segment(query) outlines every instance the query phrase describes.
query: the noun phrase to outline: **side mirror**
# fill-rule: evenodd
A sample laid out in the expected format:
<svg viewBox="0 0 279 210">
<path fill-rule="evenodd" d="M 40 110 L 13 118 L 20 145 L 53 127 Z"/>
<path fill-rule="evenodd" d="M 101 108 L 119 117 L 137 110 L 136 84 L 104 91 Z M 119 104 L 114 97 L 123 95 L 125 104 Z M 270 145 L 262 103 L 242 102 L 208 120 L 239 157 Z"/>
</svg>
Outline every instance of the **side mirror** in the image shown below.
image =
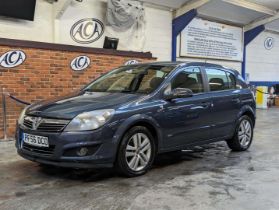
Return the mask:
<svg viewBox="0 0 279 210">
<path fill-rule="evenodd" d="M 176 89 L 169 91 L 165 91 L 164 93 L 164 97 L 166 100 L 170 100 L 178 98 L 183 98 L 192 97 L 193 95 L 193 93 L 191 89 L 185 88 L 176 88 Z"/>
</svg>

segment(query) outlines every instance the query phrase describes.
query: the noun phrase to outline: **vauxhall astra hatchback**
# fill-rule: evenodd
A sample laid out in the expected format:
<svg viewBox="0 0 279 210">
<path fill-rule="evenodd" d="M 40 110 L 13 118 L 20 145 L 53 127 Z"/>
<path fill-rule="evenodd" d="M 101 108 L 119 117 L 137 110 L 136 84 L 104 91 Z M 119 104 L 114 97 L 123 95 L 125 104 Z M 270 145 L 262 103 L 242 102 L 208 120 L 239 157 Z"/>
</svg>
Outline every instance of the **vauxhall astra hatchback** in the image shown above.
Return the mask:
<svg viewBox="0 0 279 210">
<path fill-rule="evenodd" d="M 123 174 L 130 177 L 144 174 L 150 169 L 156 155 L 162 153 L 181 150 L 194 146 L 225 140 L 232 151 L 245 151 L 250 147 L 253 137 L 253 131 L 255 123 L 255 102 L 253 94 L 237 71 L 217 65 L 201 63 L 152 63 L 131 65 L 117 68 L 98 78 L 80 90 L 69 95 L 39 102 L 25 108 L 19 117 L 16 135 L 16 145 L 18 153 L 24 158 L 46 165 L 77 168 L 95 168 L 114 167 Z"/>
</svg>

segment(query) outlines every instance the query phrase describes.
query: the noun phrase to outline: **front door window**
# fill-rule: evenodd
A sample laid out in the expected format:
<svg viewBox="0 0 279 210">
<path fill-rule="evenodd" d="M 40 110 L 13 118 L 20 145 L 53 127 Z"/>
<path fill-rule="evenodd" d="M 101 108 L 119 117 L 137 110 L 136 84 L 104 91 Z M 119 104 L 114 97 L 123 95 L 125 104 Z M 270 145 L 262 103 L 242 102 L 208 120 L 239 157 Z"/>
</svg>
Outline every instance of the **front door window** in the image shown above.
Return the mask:
<svg viewBox="0 0 279 210">
<path fill-rule="evenodd" d="M 204 91 L 202 80 L 202 76 L 201 73 L 200 68 L 196 67 L 188 67 L 177 75 L 173 80 L 171 84 L 171 86 L 172 90 L 178 88 L 186 88 L 192 90 L 193 93 L 199 93 Z"/>
</svg>

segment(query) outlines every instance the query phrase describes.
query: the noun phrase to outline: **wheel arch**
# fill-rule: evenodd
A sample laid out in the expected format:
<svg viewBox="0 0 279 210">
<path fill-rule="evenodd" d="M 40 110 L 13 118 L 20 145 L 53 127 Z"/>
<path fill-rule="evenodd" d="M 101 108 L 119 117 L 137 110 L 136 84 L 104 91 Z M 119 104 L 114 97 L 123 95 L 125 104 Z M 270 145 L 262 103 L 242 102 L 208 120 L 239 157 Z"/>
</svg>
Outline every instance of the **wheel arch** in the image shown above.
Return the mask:
<svg viewBox="0 0 279 210">
<path fill-rule="evenodd" d="M 117 145 L 117 149 L 116 153 L 117 153 L 121 141 L 126 132 L 130 129 L 135 126 L 143 126 L 147 128 L 150 131 L 154 138 L 157 152 L 161 150 L 160 149 L 162 146 L 162 133 L 160 127 L 160 126 L 152 117 L 145 115 L 134 115 L 127 119 L 123 122 L 122 123 L 117 130 L 114 136 L 115 139 L 113 140 L 115 141 Z"/>
<path fill-rule="evenodd" d="M 238 116 L 237 120 L 238 119 L 242 116 L 246 115 L 251 118 L 252 122 L 253 122 L 253 126 L 255 126 L 256 120 L 256 114 L 254 109 L 249 106 L 243 106 L 238 115 Z"/>
</svg>

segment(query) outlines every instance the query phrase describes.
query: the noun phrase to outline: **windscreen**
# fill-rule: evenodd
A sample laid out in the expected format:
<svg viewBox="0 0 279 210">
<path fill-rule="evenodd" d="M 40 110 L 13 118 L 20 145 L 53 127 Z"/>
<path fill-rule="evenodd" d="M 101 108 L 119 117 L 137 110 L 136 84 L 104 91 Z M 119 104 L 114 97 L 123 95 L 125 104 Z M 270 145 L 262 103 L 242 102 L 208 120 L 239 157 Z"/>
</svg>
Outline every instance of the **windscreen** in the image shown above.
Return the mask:
<svg viewBox="0 0 279 210">
<path fill-rule="evenodd" d="M 134 93 L 139 93 L 148 94 L 157 89 L 164 80 L 169 73 L 174 69 L 174 66 L 145 65 L 132 65 L 130 66 L 122 67 L 112 71 L 96 80 L 90 84 L 86 87 L 86 91 L 95 92 L 113 92 Z"/>
</svg>

